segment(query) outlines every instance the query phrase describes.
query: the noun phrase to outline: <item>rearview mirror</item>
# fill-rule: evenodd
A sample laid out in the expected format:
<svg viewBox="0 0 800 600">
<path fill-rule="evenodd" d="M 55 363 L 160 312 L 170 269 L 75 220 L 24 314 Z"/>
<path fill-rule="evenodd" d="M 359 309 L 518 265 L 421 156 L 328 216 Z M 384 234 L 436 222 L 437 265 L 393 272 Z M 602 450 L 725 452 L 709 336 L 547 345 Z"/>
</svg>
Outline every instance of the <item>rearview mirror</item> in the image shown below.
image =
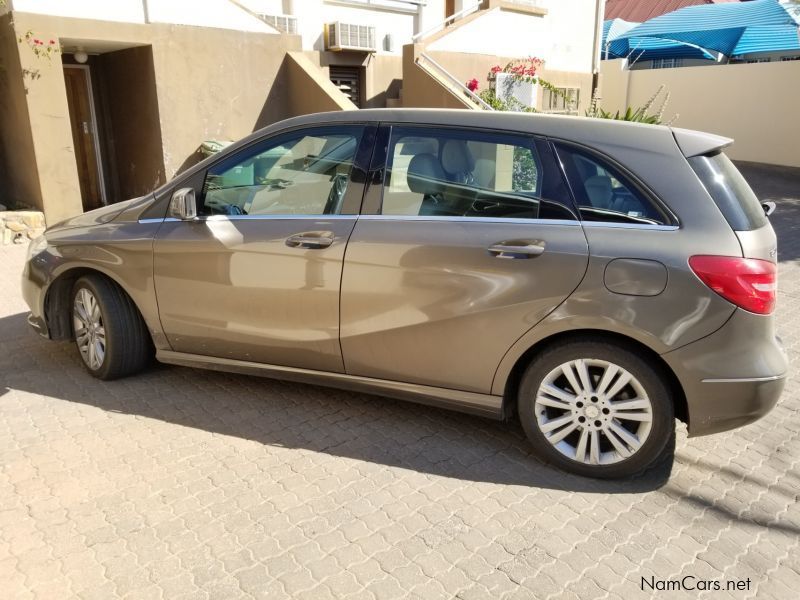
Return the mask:
<svg viewBox="0 0 800 600">
<path fill-rule="evenodd" d="M 776 203 L 772 201 L 765 201 L 761 203 L 766 216 L 768 217 L 775 211 L 776 207 Z"/>
<path fill-rule="evenodd" d="M 197 216 L 197 207 L 195 197 L 194 189 L 190 188 L 181 188 L 173 193 L 169 207 L 169 216 L 175 218 L 182 220 L 194 220 Z"/>
</svg>

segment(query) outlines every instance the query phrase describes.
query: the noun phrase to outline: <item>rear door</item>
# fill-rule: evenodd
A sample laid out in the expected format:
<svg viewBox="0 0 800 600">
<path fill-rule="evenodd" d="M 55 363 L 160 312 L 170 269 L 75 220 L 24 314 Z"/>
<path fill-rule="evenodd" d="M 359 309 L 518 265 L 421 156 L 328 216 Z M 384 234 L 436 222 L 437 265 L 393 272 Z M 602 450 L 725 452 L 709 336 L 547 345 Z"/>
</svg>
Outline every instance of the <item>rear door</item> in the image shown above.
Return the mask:
<svg viewBox="0 0 800 600">
<path fill-rule="evenodd" d="M 555 308 L 577 287 L 587 270 L 588 245 L 549 144 L 533 137 L 420 126 L 396 126 L 379 131 L 363 210 L 348 244 L 342 279 L 341 310 L 341 343 L 346 373 L 350 374 L 489 394 L 497 365 L 514 342 Z"/>
</svg>

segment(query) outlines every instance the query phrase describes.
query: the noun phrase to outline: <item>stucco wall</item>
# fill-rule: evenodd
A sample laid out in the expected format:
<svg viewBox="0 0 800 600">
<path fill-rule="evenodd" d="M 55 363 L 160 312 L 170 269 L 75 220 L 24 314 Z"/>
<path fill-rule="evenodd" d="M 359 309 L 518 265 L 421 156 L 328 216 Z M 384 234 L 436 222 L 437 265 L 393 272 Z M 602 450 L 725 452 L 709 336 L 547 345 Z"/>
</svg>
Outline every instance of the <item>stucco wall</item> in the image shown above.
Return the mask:
<svg viewBox="0 0 800 600">
<path fill-rule="evenodd" d="M 11 15 L 2 15 L 0 19 L 0 140 L 0 203 L 8 207 L 12 205 L 25 205 L 38 208 L 42 208 L 42 200 L 39 188 L 38 172 L 30 167 L 35 161 L 32 136 L 28 124 L 28 110 L 26 101 L 23 76 L 20 63 L 15 32 L 10 23 Z"/>
<path fill-rule="evenodd" d="M 664 83 L 671 96 L 665 115 L 668 118 L 677 113 L 676 127 L 702 130 L 733 138 L 736 143 L 726 151 L 734 159 L 771 164 L 800 167 L 800 121 L 797 108 L 800 95 L 800 61 L 792 61 L 750 64 L 737 64 L 648 70 L 620 71 L 620 61 L 602 61 L 601 106 L 608 110 L 623 110 L 628 105 L 639 107 L 650 98 L 660 85 Z"/>
<path fill-rule="evenodd" d="M 90 54 L 95 47 L 104 51 L 135 46 L 151 46 L 163 154 L 164 178 L 170 179 L 205 139 L 236 139 L 290 114 L 286 84 L 281 79 L 281 65 L 287 51 L 300 50 L 300 37 L 159 24 L 144 25 L 76 19 L 14 12 L 16 34 L 29 30 L 46 39 L 57 39 L 66 46 L 75 45 L 77 40 Z M 12 186 L 40 187 L 41 197 L 37 204 L 43 207 L 50 223 L 80 212 L 81 204 L 61 62 L 58 56 L 49 61 L 36 58 L 27 46 L 12 44 L 23 69 L 39 70 L 40 78 L 28 82 L 28 94 L 21 99 L 29 114 L 29 122 L 23 112 L 19 114 L 21 130 L 29 125 L 35 160 L 28 160 L 22 172 L 13 173 Z M 42 185 L 33 186 L 29 183 L 37 176 Z"/>
</svg>

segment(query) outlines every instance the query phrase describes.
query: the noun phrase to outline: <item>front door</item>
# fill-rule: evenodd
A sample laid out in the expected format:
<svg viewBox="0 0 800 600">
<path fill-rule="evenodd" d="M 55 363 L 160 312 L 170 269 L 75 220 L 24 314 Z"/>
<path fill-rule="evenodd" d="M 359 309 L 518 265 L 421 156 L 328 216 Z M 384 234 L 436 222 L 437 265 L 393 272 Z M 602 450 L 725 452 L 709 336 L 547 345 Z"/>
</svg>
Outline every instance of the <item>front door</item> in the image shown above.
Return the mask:
<svg viewBox="0 0 800 600">
<path fill-rule="evenodd" d="M 342 279 L 341 312 L 341 347 L 348 374 L 489 394 L 497 367 L 512 345 L 571 294 L 585 275 L 588 262 L 588 245 L 549 142 L 531 137 L 464 130 L 398 126 L 391 130 L 384 169 L 380 152 L 385 144 L 376 144 L 376 161 L 369 181 L 382 181 L 378 171 L 384 170 L 382 195 L 367 191 L 364 213 L 351 234 Z"/>
<path fill-rule="evenodd" d="M 371 139 L 360 125 L 344 125 L 301 130 L 274 136 L 223 158 L 207 170 L 201 189 L 197 189 L 199 219 L 192 221 L 166 220 L 157 233 L 154 249 L 155 284 L 162 326 L 173 351 L 271 364 L 339 372 L 343 371 L 339 341 L 339 298 L 342 264 L 346 244 L 356 221 L 363 188 L 363 172 L 371 149 Z"/>
<path fill-rule="evenodd" d="M 75 157 L 78 173 L 81 196 L 84 210 L 91 210 L 104 205 L 104 195 L 101 176 L 99 152 L 96 131 L 96 122 L 91 91 L 91 81 L 88 67 L 84 65 L 64 65 L 65 83 Z"/>
</svg>

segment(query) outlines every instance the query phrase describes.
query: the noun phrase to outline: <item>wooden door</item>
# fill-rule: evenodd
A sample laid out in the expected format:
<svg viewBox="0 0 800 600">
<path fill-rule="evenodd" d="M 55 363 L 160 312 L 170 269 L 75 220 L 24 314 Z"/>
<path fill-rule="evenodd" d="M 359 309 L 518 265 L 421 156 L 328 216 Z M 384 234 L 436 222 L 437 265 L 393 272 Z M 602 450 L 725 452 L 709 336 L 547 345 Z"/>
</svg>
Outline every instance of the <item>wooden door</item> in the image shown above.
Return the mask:
<svg viewBox="0 0 800 600">
<path fill-rule="evenodd" d="M 445 18 L 452 16 L 456 11 L 455 10 L 455 0 L 446 0 L 445 7 Z"/>
<path fill-rule="evenodd" d="M 74 149 L 78 172 L 81 196 L 84 210 L 90 210 L 103 206 L 103 202 L 98 155 L 95 132 L 96 124 L 92 107 L 91 89 L 88 69 L 77 67 L 64 67 L 64 73 Z"/>
</svg>

